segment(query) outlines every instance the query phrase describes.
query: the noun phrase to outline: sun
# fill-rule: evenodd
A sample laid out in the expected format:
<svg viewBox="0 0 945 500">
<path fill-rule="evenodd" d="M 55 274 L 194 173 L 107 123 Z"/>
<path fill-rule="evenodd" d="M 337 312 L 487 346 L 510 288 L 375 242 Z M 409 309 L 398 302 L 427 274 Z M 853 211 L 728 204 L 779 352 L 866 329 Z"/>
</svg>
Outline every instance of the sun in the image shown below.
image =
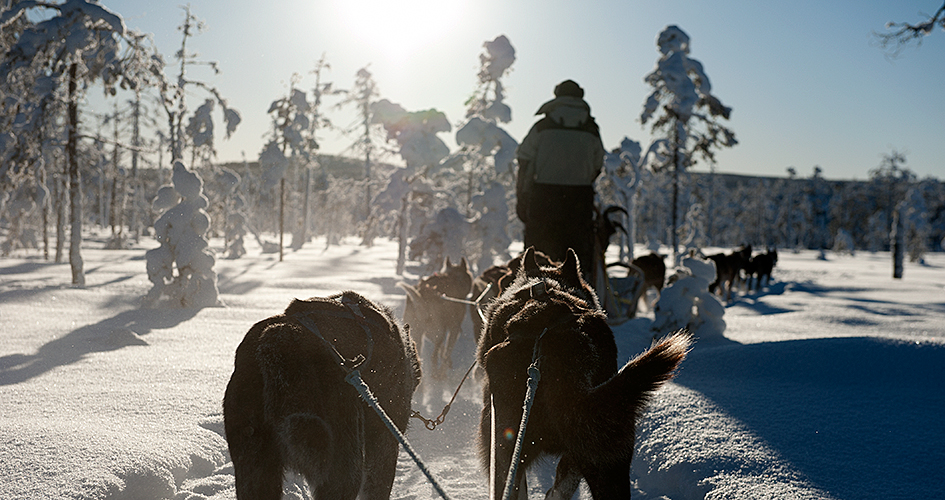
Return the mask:
<svg viewBox="0 0 945 500">
<path fill-rule="evenodd" d="M 403 61 L 416 51 L 435 43 L 460 24 L 462 12 L 462 2 L 458 0 L 336 0 L 333 5 L 343 30 L 358 41 L 380 52 L 393 63 Z"/>
</svg>

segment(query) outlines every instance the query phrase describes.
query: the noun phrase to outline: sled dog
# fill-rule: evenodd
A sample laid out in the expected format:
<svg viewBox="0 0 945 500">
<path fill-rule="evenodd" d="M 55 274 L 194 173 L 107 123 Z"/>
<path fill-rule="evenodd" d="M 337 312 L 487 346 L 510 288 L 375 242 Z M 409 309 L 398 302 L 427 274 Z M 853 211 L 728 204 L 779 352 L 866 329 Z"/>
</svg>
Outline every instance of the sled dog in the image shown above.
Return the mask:
<svg viewBox="0 0 945 500">
<path fill-rule="evenodd" d="M 537 358 L 540 380 L 526 429 L 515 495 L 520 499 L 526 498 L 525 469 L 541 456 L 560 456 L 555 481 L 546 498 L 570 499 L 583 477 L 595 500 L 630 498 L 629 476 L 637 422 L 654 391 L 671 378 L 691 346 L 691 336 L 682 330 L 657 342 L 618 371 L 616 342 L 593 289 L 583 280 L 577 256 L 570 250 L 564 263 L 556 267 L 540 267 L 531 248 L 523 254 L 517 277 L 489 307 L 486 326 L 476 354 L 484 370 L 483 403 L 478 436 L 483 469 L 492 471 L 490 486 L 496 498 L 501 498 L 523 412 L 528 366 Z"/>
<path fill-rule="evenodd" d="M 769 247 L 765 253 L 757 255 L 752 258 L 754 265 L 753 273 L 755 278 L 755 290 L 760 290 L 762 286 L 762 280 L 764 280 L 764 286 L 767 286 L 770 282 L 772 272 L 778 258 L 777 250 Z M 751 281 L 751 275 L 747 278 Z"/>
<path fill-rule="evenodd" d="M 234 468 L 238 500 L 281 500 L 284 471 L 296 471 L 305 478 L 314 498 L 349 499 L 361 498 L 388 499 L 394 479 L 399 445 L 378 415 L 361 400 L 357 390 L 344 381 L 347 371 L 358 365 L 358 372 L 398 428 L 406 432 L 412 396 L 421 376 L 414 342 L 394 321 L 390 310 L 350 291 L 333 297 L 293 300 L 284 313 L 261 321 L 252 326 L 237 349 L 234 371 L 226 389 L 223 403 L 225 432 Z"/>
<path fill-rule="evenodd" d="M 412 336 L 418 348 L 422 348 L 422 340 L 425 336 L 433 345 L 430 370 L 434 378 L 444 378 L 448 369 L 452 369 L 452 352 L 462 330 L 462 323 L 468 305 L 448 300 L 442 296 L 465 300 L 470 292 L 473 280 L 466 259 L 462 258 L 459 264 L 453 265 L 447 256 L 442 271 L 423 278 L 414 286 L 402 282 L 397 284 L 406 292 L 404 323 L 408 325 Z"/>
<path fill-rule="evenodd" d="M 709 291 L 721 295 L 726 302 L 732 300 L 732 288 L 738 286 L 738 281 L 740 278 L 740 273 L 746 266 L 751 258 L 752 253 L 752 249 L 751 245 L 744 245 L 735 249 L 729 254 L 719 253 L 706 257 L 716 263 L 716 280 L 709 285 Z"/>
<path fill-rule="evenodd" d="M 662 289 L 665 281 L 666 268 L 663 255 L 652 252 L 634 259 L 631 263 L 643 271 L 644 275 L 645 288 L 654 287 L 660 293 Z"/>
<path fill-rule="evenodd" d="M 478 299 L 485 291 L 485 294 L 480 301 L 479 307 L 484 311 L 493 300 L 501 293 L 503 286 L 508 286 L 515 279 L 521 259 L 521 253 L 504 264 L 493 265 L 473 280 L 471 298 Z M 475 338 L 477 345 L 481 336 L 481 331 L 484 324 L 475 305 L 470 305 L 470 312 L 474 329 Z M 541 265 L 548 266 L 559 264 L 552 261 L 545 253 L 535 250 L 536 261 Z"/>
</svg>

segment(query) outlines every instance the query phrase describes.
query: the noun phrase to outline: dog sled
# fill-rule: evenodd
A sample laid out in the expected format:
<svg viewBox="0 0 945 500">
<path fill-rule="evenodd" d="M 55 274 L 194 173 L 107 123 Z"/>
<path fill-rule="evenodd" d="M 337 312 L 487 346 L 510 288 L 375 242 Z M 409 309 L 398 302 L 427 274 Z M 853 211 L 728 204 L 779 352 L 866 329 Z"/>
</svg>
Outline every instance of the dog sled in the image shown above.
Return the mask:
<svg viewBox="0 0 945 500">
<path fill-rule="evenodd" d="M 609 325 L 618 325 L 636 316 L 638 304 L 646 289 L 645 276 L 643 270 L 633 264 L 621 262 L 606 264 L 601 258 L 598 263 L 598 269 L 595 286 L 602 308 L 606 311 Z"/>
</svg>

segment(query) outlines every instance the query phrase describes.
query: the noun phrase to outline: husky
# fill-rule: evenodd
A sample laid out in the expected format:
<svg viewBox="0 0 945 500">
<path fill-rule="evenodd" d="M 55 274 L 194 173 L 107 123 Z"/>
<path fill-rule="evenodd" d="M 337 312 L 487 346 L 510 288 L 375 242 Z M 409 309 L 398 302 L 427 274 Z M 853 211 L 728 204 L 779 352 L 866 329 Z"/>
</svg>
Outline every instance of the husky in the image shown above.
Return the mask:
<svg viewBox="0 0 945 500">
<path fill-rule="evenodd" d="M 656 288 L 657 292 L 661 292 L 665 281 L 666 268 L 663 254 L 651 253 L 633 259 L 632 264 L 642 270 L 644 275 L 645 289 L 652 287 Z"/>
<path fill-rule="evenodd" d="M 473 279 L 465 257 L 455 266 L 447 256 L 442 271 L 423 278 L 414 286 L 402 282 L 397 284 L 406 292 L 406 299 L 403 319 L 405 324 L 409 325 L 411 334 L 416 344 L 421 347 L 424 336 L 432 342 L 431 369 L 434 378 L 440 379 L 445 378 L 447 370 L 452 369 L 452 351 L 462 331 L 462 325 L 467 307 L 464 303 L 449 300 L 443 297 L 465 300 L 470 292 Z"/>
<path fill-rule="evenodd" d="M 778 258 L 777 250 L 773 248 L 768 247 L 765 253 L 756 255 L 752 258 L 753 264 L 753 272 L 755 279 L 755 290 L 761 290 L 763 279 L 765 287 L 770 284 L 771 274 Z M 752 278 L 749 275 L 749 280 Z"/>
<path fill-rule="evenodd" d="M 559 457 L 554 484 L 547 494 L 548 499 L 571 499 L 583 477 L 596 500 L 630 498 L 630 469 L 637 423 L 649 399 L 664 382 L 670 380 L 691 346 L 692 338 L 684 329 L 657 342 L 618 371 L 616 342 L 593 290 L 583 279 L 577 255 L 570 250 L 561 266 L 544 268 L 537 263 L 532 248 L 522 254 L 520 268 L 513 283 L 491 304 L 476 357 L 484 369 L 483 400 L 478 436 L 482 467 L 490 472 L 492 497 L 501 499 L 523 410 L 528 366 L 536 359 L 540 370 L 540 380 L 525 433 L 515 496 L 521 500 L 527 497 L 525 470 L 541 456 Z"/>
<path fill-rule="evenodd" d="M 503 288 L 508 286 L 514 280 L 521 262 L 521 253 L 504 264 L 493 265 L 473 280 L 471 298 L 479 299 L 479 304 L 470 304 L 470 314 L 472 319 L 476 343 L 478 344 L 484 323 L 479 314 L 479 310 L 484 310 L 501 292 Z M 542 266 L 559 265 L 542 252 L 535 250 L 534 254 L 537 262 Z"/>
<path fill-rule="evenodd" d="M 743 270 L 751 259 L 752 251 L 751 245 L 744 245 L 735 249 L 729 254 L 719 253 L 706 257 L 716 263 L 716 280 L 709 285 L 709 291 L 721 295 L 726 302 L 732 301 L 732 288 L 738 286 L 741 270 Z"/>
<path fill-rule="evenodd" d="M 395 322 L 390 310 L 350 291 L 337 296 L 292 301 L 284 313 L 261 321 L 252 326 L 236 350 L 235 369 L 226 388 L 223 404 L 225 433 L 234 468 L 238 500 L 281 500 L 283 476 L 288 469 L 304 476 L 314 498 L 350 499 L 361 498 L 388 499 L 394 480 L 399 444 L 379 416 L 360 399 L 358 392 L 345 381 L 346 372 L 358 364 L 359 373 L 396 426 L 405 433 L 410 415 L 410 403 L 421 376 L 415 343 Z"/>
</svg>

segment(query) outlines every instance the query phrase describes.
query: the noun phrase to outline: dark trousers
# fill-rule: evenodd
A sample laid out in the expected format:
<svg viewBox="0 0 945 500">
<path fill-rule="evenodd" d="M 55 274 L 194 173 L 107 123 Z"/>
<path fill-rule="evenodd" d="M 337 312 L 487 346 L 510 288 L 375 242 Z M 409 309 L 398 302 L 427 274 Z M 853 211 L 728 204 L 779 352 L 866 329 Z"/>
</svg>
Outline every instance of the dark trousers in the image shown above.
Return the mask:
<svg viewBox="0 0 945 500">
<path fill-rule="evenodd" d="M 572 186 L 535 183 L 528 196 L 527 215 L 525 222 L 524 244 L 526 248 L 533 246 L 555 260 L 561 262 L 566 258 L 568 248 L 573 248 L 578 257 L 585 276 L 592 274 L 594 241 L 593 219 L 594 209 L 594 191 L 592 186 Z"/>
</svg>

